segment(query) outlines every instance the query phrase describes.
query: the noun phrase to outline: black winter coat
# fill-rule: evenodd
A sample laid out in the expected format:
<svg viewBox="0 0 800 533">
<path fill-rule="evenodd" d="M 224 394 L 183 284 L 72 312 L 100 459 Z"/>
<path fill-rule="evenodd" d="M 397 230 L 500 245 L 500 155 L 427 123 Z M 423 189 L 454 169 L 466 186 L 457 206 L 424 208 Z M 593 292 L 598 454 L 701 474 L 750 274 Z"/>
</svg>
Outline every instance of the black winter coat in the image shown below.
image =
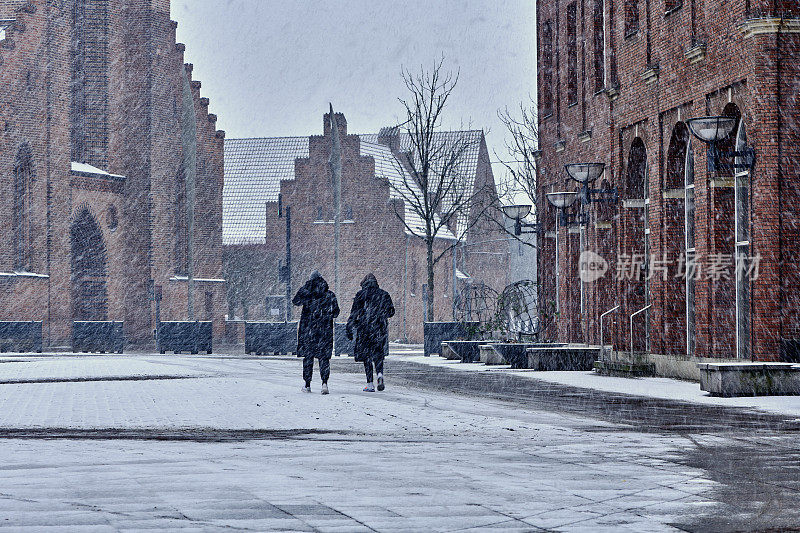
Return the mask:
<svg viewBox="0 0 800 533">
<path fill-rule="evenodd" d="M 336 297 L 332 291 L 328 290 L 328 283 L 321 277 L 315 277 L 308 281 L 297 293 L 292 301 L 294 305 L 303 306 L 298 332 L 298 356 L 305 357 L 312 356 L 319 359 L 328 359 L 332 356 L 333 344 L 333 322 L 340 312 Z"/>
<path fill-rule="evenodd" d="M 394 316 L 395 310 L 390 295 L 379 287 L 377 282 L 373 276 L 370 276 L 361 283 L 362 288 L 355 296 L 347 326 L 348 337 L 352 337 L 355 330 L 354 357 L 356 361 L 367 361 L 384 358 L 388 353 L 388 318 Z"/>
</svg>

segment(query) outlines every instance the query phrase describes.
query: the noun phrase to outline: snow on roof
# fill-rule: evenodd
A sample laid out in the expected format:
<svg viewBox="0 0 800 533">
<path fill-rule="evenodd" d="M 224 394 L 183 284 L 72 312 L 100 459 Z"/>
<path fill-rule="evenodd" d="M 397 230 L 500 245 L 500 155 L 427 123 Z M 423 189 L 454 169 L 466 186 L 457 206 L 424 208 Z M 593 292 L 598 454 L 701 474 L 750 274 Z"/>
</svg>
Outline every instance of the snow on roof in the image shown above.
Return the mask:
<svg viewBox="0 0 800 533">
<path fill-rule="evenodd" d="M 278 202 L 281 180 L 294 180 L 294 163 L 296 158 L 309 157 L 309 137 L 280 137 L 272 138 L 226 139 L 224 152 L 225 174 L 223 193 L 223 244 L 263 244 L 265 240 L 266 202 Z M 361 140 L 361 154 L 375 157 L 376 176 L 391 179 L 396 184 L 405 178 L 409 184 L 413 182 L 406 172 L 405 177 L 400 174 L 400 165 L 387 145 L 379 143 L 379 134 L 365 134 L 359 136 Z M 465 186 L 474 187 L 482 131 L 469 131 L 441 132 L 437 134 L 446 142 L 454 142 L 459 139 L 465 139 L 470 143 L 460 170 Z M 405 216 L 417 236 L 424 234 L 424 225 L 421 219 L 406 203 Z M 412 152 L 409 134 L 399 133 L 399 147 L 402 152 Z M 462 237 L 466 229 L 466 217 L 459 221 L 457 230 Z M 455 235 L 445 229 L 437 237 L 445 239 L 456 239 Z M 396 133 L 398 128 L 382 128 L 382 136 Z M 391 197 L 400 198 L 395 190 Z"/>
<path fill-rule="evenodd" d="M 280 180 L 294 180 L 295 158 L 309 157 L 309 137 L 281 137 L 273 138 L 226 139 L 224 150 L 223 227 L 223 244 L 261 244 L 265 243 L 266 223 L 266 202 L 277 202 L 280 191 Z"/>
<path fill-rule="evenodd" d="M 106 171 L 85 163 L 71 162 L 71 171 L 75 173 L 86 174 L 116 178 L 124 178 L 124 176 L 112 174 Z"/>
<path fill-rule="evenodd" d="M 434 143 L 443 143 L 452 147 L 458 142 L 464 142 L 466 147 L 457 170 L 457 178 L 462 188 L 453 192 L 453 196 L 460 195 L 471 196 L 477 174 L 479 156 L 483 132 L 479 130 L 467 130 L 465 131 L 454 131 L 438 132 L 434 134 Z M 379 134 L 366 134 L 360 135 L 362 142 L 379 143 L 379 139 L 396 135 L 398 139 L 398 152 L 414 153 L 411 136 L 406 132 L 402 131 L 399 126 L 392 127 L 382 128 Z M 463 213 L 458 217 L 456 230 L 459 238 L 463 238 L 468 228 L 468 213 Z M 452 204 L 445 201 L 445 209 L 449 208 Z"/>
<path fill-rule="evenodd" d="M 360 144 L 362 156 L 372 156 L 375 162 L 375 177 L 386 179 L 391 183 L 390 190 L 390 198 L 397 198 L 405 200 L 421 197 L 421 193 L 410 175 L 405 171 L 388 146 L 381 144 L 369 142 L 362 140 Z M 424 221 L 408 202 L 404 201 L 404 219 L 407 225 L 412 231 L 406 229 L 406 233 L 420 237 L 425 236 L 425 225 Z M 455 240 L 455 236 L 445 227 L 440 229 L 436 237 L 444 239 Z M 408 193 L 404 192 L 408 187 Z"/>
</svg>

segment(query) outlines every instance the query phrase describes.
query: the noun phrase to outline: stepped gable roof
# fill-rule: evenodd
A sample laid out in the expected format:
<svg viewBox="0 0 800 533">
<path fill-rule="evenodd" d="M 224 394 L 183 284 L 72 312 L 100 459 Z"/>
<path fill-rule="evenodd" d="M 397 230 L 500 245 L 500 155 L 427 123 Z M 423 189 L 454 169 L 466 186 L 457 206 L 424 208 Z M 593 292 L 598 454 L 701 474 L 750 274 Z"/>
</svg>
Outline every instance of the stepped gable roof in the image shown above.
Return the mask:
<svg viewBox="0 0 800 533">
<path fill-rule="evenodd" d="M 360 151 L 362 156 L 372 156 L 375 162 L 375 177 L 388 180 L 392 185 L 390 189 L 390 198 L 404 199 L 404 219 L 411 232 L 407 227 L 405 232 L 422 238 L 425 234 L 425 227 L 424 220 L 414 211 L 408 200 L 422 196 L 410 176 L 404 170 L 388 146 L 382 144 L 369 142 L 362 140 L 360 144 Z M 455 236 L 446 228 L 442 228 L 436 236 L 438 238 L 454 240 Z M 403 193 L 405 187 L 410 188 L 407 195 Z"/>
<path fill-rule="evenodd" d="M 279 137 L 275 138 L 225 139 L 225 179 L 223 191 L 223 244 L 261 244 L 265 242 L 266 222 L 266 202 L 277 202 L 280 189 L 280 180 L 294 180 L 294 162 L 296 158 L 309 157 L 309 137 Z M 389 179 L 395 186 L 405 182 L 414 187 L 412 179 L 399 163 L 389 146 L 380 142 L 396 135 L 400 152 L 412 152 L 410 136 L 395 127 L 381 128 L 380 134 L 360 134 L 362 156 L 372 156 L 375 161 L 375 177 Z M 458 173 L 462 178 L 462 186 L 470 189 L 474 187 L 482 134 L 479 130 L 436 133 L 445 142 L 465 141 L 469 144 Z M 424 222 L 405 201 L 405 218 L 416 236 L 424 235 Z M 465 215 L 458 223 L 457 233 L 463 237 L 467 224 Z M 455 239 L 455 235 L 444 228 L 437 237 L 445 239 Z M 397 186 L 391 188 L 391 198 L 402 197 Z"/>
<path fill-rule="evenodd" d="M 309 137 L 278 137 L 272 138 L 226 139 L 224 146 L 223 226 L 223 244 L 265 244 L 266 220 L 266 202 L 277 202 L 280 191 L 280 181 L 294 179 L 295 159 L 309 157 Z"/>
<path fill-rule="evenodd" d="M 458 169 L 459 190 L 453 192 L 453 196 L 464 194 L 470 194 L 475 187 L 481 143 L 483 132 L 479 130 L 464 130 L 462 131 L 450 131 L 438 132 L 434 134 L 434 142 L 452 146 L 459 141 L 465 143 L 465 150 Z M 382 128 L 379 134 L 368 134 L 360 135 L 362 142 L 378 143 L 388 137 L 397 136 L 397 146 L 400 153 L 414 153 L 411 137 L 407 132 L 402 132 L 399 126 Z M 459 219 L 456 230 L 459 238 L 463 238 L 468 228 L 468 216 L 465 212 Z M 446 201 L 444 207 L 449 207 Z M 415 161 L 418 161 L 415 154 Z"/>
</svg>

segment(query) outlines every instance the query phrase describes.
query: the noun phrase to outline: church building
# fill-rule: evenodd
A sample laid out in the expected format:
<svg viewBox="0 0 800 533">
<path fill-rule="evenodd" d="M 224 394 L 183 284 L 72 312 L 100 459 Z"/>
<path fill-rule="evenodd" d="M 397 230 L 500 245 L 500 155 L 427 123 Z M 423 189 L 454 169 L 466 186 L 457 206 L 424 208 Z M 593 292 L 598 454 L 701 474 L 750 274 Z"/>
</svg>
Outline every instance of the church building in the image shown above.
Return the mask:
<svg viewBox="0 0 800 533">
<path fill-rule="evenodd" d="M 123 320 L 127 342 L 135 346 L 150 347 L 159 320 L 213 320 L 217 334 L 224 329 L 225 291 L 222 276 L 222 199 L 224 132 L 216 130 L 216 116 L 208 112 L 209 101 L 200 95 L 201 82 L 192 79 L 192 65 L 183 63 L 185 46 L 175 41 L 176 22 L 170 19 L 170 0 L 0 0 L 0 221 L 0 320 L 43 321 L 44 344 L 53 348 L 70 345 L 73 320 Z"/>
</svg>

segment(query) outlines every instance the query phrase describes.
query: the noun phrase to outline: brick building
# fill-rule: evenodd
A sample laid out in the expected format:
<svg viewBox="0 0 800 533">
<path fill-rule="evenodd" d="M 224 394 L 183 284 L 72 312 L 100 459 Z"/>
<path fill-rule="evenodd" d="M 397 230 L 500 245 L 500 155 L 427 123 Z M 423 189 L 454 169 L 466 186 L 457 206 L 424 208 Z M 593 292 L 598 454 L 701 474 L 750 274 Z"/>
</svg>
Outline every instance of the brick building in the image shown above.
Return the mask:
<svg viewBox="0 0 800 533">
<path fill-rule="evenodd" d="M 315 269 L 320 271 L 334 289 L 333 194 L 329 164 L 332 140 L 330 118 L 326 113 L 322 136 L 226 140 L 223 233 L 225 248 L 225 275 L 229 282 L 229 317 L 257 320 L 284 320 L 286 285 L 277 274 L 286 261 L 286 209 L 291 208 L 291 286 L 294 293 Z M 342 208 L 340 268 L 341 284 L 338 296 L 342 310 L 341 320 L 346 320 L 354 296 L 364 275 L 372 271 L 394 300 L 397 314 L 390 322 L 390 338 L 421 341 L 424 312 L 424 287 L 427 278 L 425 245 L 418 235 L 423 235 L 422 221 L 401 199 L 389 183 L 414 182 L 399 164 L 398 154 L 408 151 L 408 138 L 396 128 L 386 128 L 379 134 L 349 135 L 344 115 L 336 114 L 342 146 Z M 453 282 L 456 278 L 456 290 L 467 281 L 485 282 L 498 290 L 503 288 L 507 276 L 508 246 L 501 231 L 486 221 L 472 225 L 463 220 L 436 236 L 438 253 L 450 246 L 457 235 L 466 234 L 457 248 L 455 269 L 451 252 L 435 266 L 435 311 L 437 320 L 452 320 Z M 496 195 L 486 144 L 482 131 L 444 132 L 440 135 L 469 139 L 469 148 L 460 168 L 472 188 L 487 187 Z M 397 208 L 415 232 L 408 231 L 394 213 Z"/>
<path fill-rule="evenodd" d="M 193 318 L 215 320 L 217 332 L 223 331 L 224 287 L 222 280 L 221 218 L 224 133 L 215 129 L 215 116 L 208 113 L 208 99 L 200 97 L 200 82 L 191 80 L 192 66 L 184 64 L 184 45 L 175 42 L 176 23 L 170 20 L 169 0 L 88 0 L 44 1 L 0 0 L 0 177 L 0 210 L 5 226 L 0 236 L 0 320 L 43 320 L 46 345 L 68 345 L 73 320 L 124 320 L 127 340 L 137 346 L 151 343 L 156 321 L 188 318 L 188 273 L 194 273 Z"/>
<path fill-rule="evenodd" d="M 798 104 L 796 88 L 800 82 L 800 8 L 794 0 L 550 0 L 538 2 L 538 101 L 541 147 L 538 205 L 545 226 L 538 263 L 546 300 L 559 302 L 561 312 L 558 327 L 550 332 L 551 339 L 600 343 L 600 314 L 620 305 L 604 319 L 604 341 L 618 350 L 645 353 L 660 373 L 692 377 L 696 361 L 706 358 L 774 360 L 792 356 L 789 342 L 798 339 L 800 234 Z M 545 193 L 579 188 L 566 177 L 565 164 L 604 162 L 605 173 L 591 188 L 618 191 L 619 202 L 576 202 L 572 209 L 588 214 L 585 227 L 557 225 L 557 210 L 549 205 Z M 687 120 L 705 116 L 730 116 L 733 126 L 713 148 L 690 133 Z M 580 282 L 579 259 L 582 249 L 597 252 L 609 268 L 597 281 Z M 632 340 L 629 331 L 631 314 L 651 305 L 634 318 Z M 747 148 L 755 149 L 755 165 L 748 165 Z"/>
</svg>

